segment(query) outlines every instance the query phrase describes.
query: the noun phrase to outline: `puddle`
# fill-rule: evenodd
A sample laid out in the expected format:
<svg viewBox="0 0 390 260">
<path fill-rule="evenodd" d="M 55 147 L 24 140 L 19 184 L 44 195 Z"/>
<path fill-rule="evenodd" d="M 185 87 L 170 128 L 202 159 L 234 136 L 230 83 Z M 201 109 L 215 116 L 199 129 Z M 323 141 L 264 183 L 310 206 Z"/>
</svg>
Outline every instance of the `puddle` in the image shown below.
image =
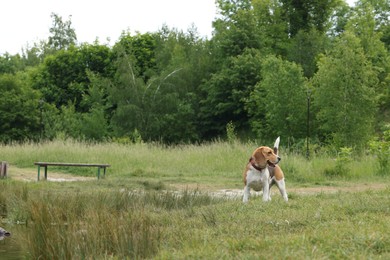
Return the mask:
<svg viewBox="0 0 390 260">
<path fill-rule="evenodd" d="M 24 225 L 23 227 L 17 225 L 13 225 L 11 226 L 3 223 L 1 227 L 11 233 L 10 236 L 0 236 L 0 258 L 3 259 L 12 260 L 16 260 L 25 259 L 22 249 L 20 245 L 22 239 L 21 238 L 20 233 L 21 235 L 23 231 L 23 229 L 25 229 Z"/>
</svg>

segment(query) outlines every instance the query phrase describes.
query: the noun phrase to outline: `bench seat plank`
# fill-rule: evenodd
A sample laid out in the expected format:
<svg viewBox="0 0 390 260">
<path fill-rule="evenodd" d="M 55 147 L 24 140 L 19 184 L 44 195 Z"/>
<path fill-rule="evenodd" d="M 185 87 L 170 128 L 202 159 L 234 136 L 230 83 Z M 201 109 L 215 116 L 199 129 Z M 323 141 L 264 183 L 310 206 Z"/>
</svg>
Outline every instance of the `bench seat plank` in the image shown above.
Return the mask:
<svg viewBox="0 0 390 260">
<path fill-rule="evenodd" d="M 110 167 L 110 164 L 104 164 L 86 163 L 67 163 L 49 162 L 36 162 L 33 164 L 43 166 L 68 166 L 85 167 Z"/>
</svg>

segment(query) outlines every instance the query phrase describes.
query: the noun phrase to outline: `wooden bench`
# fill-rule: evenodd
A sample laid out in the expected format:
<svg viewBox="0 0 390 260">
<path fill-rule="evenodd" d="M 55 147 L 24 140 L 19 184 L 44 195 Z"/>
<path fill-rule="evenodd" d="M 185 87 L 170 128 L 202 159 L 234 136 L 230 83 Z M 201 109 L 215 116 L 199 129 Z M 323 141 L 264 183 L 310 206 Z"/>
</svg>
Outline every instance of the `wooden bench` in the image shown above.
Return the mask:
<svg viewBox="0 0 390 260">
<path fill-rule="evenodd" d="M 47 179 L 47 170 L 48 166 L 59 166 L 78 167 L 97 167 L 97 178 L 100 179 L 100 170 L 103 169 L 103 177 L 105 177 L 106 172 L 106 168 L 111 166 L 108 164 L 98 164 L 78 163 L 67 163 L 47 162 L 35 162 L 34 164 L 38 166 L 38 176 L 37 178 L 39 182 L 40 178 L 40 168 L 43 167 L 44 167 L 44 176 L 46 181 Z"/>
</svg>

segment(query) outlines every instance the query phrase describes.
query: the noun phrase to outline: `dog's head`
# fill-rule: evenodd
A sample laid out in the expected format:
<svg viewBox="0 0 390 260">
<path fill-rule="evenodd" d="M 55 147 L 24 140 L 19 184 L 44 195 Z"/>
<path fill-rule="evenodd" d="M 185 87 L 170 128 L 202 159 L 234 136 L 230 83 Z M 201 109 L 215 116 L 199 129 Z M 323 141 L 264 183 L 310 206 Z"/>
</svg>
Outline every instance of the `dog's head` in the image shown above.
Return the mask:
<svg viewBox="0 0 390 260">
<path fill-rule="evenodd" d="M 281 159 L 279 156 L 274 153 L 274 150 L 266 146 L 261 146 L 254 151 L 251 158 L 257 166 L 261 168 L 265 168 L 268 165 L 274 167 Z"/>
</svg>

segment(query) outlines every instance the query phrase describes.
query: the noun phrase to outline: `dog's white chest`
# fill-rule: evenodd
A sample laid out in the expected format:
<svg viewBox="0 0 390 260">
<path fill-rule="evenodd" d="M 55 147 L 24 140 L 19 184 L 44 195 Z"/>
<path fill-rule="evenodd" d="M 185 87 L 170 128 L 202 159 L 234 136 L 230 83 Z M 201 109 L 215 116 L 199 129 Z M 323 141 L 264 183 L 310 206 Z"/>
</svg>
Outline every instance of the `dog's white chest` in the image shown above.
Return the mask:
<svg viewBox="0 0 390 260">
<path fill-rule="evenodd" d="M 256 191 L 261 191 L 266 183 L 268 186 L 269 172 L 267 168 L 266 168 L 261 171 L 258 171 L 253 169 L 249 169 L 247 173 L 246 179 L 247 185 L 250 189 L 251 188 Z"/>
</svg>

